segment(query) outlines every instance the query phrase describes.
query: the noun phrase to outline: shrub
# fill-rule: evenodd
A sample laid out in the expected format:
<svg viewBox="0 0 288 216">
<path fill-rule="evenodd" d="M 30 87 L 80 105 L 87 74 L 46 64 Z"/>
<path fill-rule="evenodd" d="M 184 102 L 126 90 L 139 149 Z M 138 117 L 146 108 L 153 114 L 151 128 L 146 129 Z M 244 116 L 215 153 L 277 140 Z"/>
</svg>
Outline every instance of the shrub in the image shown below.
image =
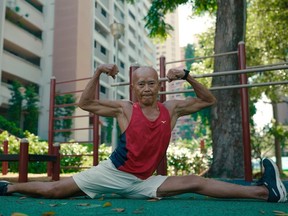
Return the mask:
<svg viewBox="0 0 288 216">
<path fill-rule="evenodd" d="M 194 174 L 200 174 L 204 172 L 204 171 L 208 169 L 212 153 L 207 150 L 207 149 L 202 153 L 199 146 L 200 140 L 179 140 L 175 143 L 171 143 L 167 151 L 167 159 L 168 171 L 168 175 L 185 175 L 193 173 Z"/>
<path fill-rule="evenodd" d="M 18 127 L 17 127 L 15 123 L 8 120 L 2 116 L 0 116 L 0 129 L 9 131 L 12 134 L 19 137 L 23 137 L 23 131 Z"/>
</svg>

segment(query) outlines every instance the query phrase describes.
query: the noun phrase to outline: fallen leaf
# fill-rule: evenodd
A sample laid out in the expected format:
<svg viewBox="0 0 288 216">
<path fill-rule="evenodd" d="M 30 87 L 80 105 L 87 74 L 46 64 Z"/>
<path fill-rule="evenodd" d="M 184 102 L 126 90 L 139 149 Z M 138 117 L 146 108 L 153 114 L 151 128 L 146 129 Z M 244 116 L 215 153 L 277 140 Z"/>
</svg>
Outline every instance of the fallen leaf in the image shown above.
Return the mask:
<svg viewBox="0 0 288 216">
<path fill-rule="evenodd" d="M 258 211 L 262 214 L 265 214 L 265 211 L 263 210 Z"/>
<path fill-rule="evenodd" d="M 286 212 L 274 210 L 273 213 L 277 216 L 288 216 L 288 213 Z"/>
<path fill-rule="evenodd" d="M 144 210 L 144 207 L 142 207 L 133 211 L 133 214 L 142 214 Z"/>
<path fill-rule="evenodd" d="M 149 202 L 155 202 L 159 201 L 159 199 L 153 198 L 151 199 L 146 200 Z"/>
<path fill-rule="evenodd" d="M 105 202 L 103 205 L 103 207 L 108 207 L 112 206 L 112 203 L 110 202 Z"/>
<path fill-rule="evenodd" d="M 85 206 L 82 208 L 85 209 L 96 208 L 101 207 L 101 205 L 97 204 L 91 204 L 93 205 Z"/>
<path fill-rule="evenodd" d="M 77 206 L 89 206 L 91 204 L 87 203 L 81 203 L 77 204 Z"/>
<path fill-rule="evenodd" d="M 68 202 L 64 203 L 59 204 L 61 205 L 66 205 L 67 203 Z"/>
<path fill-rule="evenodd" d="M 114 210 L 112 211 L 120 212 L 124 212 L 126 210 L 123 208 L 115 208 L 111 210 Z"/>
<path fill-rule="evenodd" d="M 97 200 L 102 201 L 104 200 L 104 199 L 103 195 L 102 197 L 101 197 Z"/>
<path fill-rule="evenodd" d="M 44 214 L 43 212 L 41 216 L 54 216 L 55 214 L 55 212 L 44 212 Z"/>
<path fill-rule="evenodd" d="M 50 207 L 55 207 L 59 205 L 60 204 L 54 203 L 56 204 L 49 204 Z"/>
<path fill-rule="evenodd" d="M 15 212 L 16 213 L 12 213 L 11 216 L 28 216 L 28 215 L 23 213 Z"/>
</svg>

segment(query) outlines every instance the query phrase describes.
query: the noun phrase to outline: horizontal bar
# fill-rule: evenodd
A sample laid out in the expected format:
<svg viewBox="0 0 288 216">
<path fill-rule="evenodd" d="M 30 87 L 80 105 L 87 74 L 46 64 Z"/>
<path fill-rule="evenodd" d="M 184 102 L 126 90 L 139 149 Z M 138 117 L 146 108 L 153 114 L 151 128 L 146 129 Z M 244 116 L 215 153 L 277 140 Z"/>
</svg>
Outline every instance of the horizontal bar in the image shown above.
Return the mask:
<svg viewBox="0 0 288 216">
<path fill-rule="evenodd" d="M 262 66 L 265 68 L 252 68 L 240 70 L 236 70 L 220 72 L 215 72 L 208 74 L 192 75 L 193 78 L 197 78 L 212 77 L 228 75 L 244 74 L 248 73 L 257 72 L 264 72 L 274 70 L 288 69 L 288 65 L 283 65 L 279 66 L 268 67 Z M 117 86 L 129 85 L 131 83 L 127 82 L 119 82 L 121 83 L 117 83 L 111 84 L 112 87 Z M 160 83 L 161 82 L 168 81 L 168 79 L 166 78 L 159 78 Z"/>
<path fill-rule="evenodd" d="M 54 94 L 56 95 L 60 95 L 71 94 L 80 93 L 84 91 L 85 90 L 78 90 L 74 91 L 66 92 L 60 92 Z"/>
<path fill-rule="evenodd" d="M 220 86 L 212 87 L 209 89 L 210 91 L 217 90 L 221 90 L 234 89 L 241 88 L 258 87 L 262 86 L 277 85 L 281 85 L 288 84 L 288 79 L 287 81 L 283 81 L 269 82 L 262 83 L 246 84 L 240 85 L 224 86 Z M 192 89 L 186 89 L 188 90 L 175 91 L 171 91 L 159 92 L 159 94 L 168 94 L 183 93 L 194 92 L 194 90 Z"/>
<path fill-rule="evenodd" d="M 72 103 L 70 104 L 59 104 L 53 106 L 55 107 L 65 107 L 78 106 L 78 103 Z"/>
<path fill-rule="evenodd" d="M 228 52 L 216 54 L 208 56 L 198 57 L 185 59 L 181 60 L 166 62 L 166 65 L 169 64 L 183 62 L 187 61 L 198 60 L 210 58 L 218 57 L 226 55 L 236 54 L 239 52 L 237 51 L 230 51 L 232 52 Z"/>
<path fill-rule="evenodd" d="M 56 161 L 56 156 L 52 155 L 41 155 L 33 154 L 29 154 L 28 157 L 28 161 Z M 6 155 L 0 155 L 0 161 L 19 161 L 20 159 L 20 155 L 18 154 L 8 154 Z"/>
<path fill-rule="evenodd" d="M 92 117 L 92 115 L 79 115 L 75 116 L 70 116 L 58 117 L 52 118 L 55 120 L 70 119 L 76 118 L 87 117 Z"/>
<path fill-rule="evenodd" d="M 73 80 L 63 81 L 56 82 L 56 84 L 62 84 L 69 83 L 73 82 L 87 80 L 92 78 L 90 77 L 86 78 L 76 79 Z"/>
<path fill-rule="evenodd" d="M 248 69 L 254 68 L 265 67 L 269 67 L 281 65 L 288 65 L 288 62 L 281 62 L 279 63 L 272 64 L 262 65 L 258 65 L 245 67 Z"/>
<path fill-rule="evenodd" d="M 88 145 L 93 144 L 93 140 L 89 140 L 91 141 L 75 141 L 71 142 L 73 141 L 69 141 L 63 142 L 65 141 L 61 142 L 56 142 L 61 145 L 64 144 L 68 144 L 66 145 L 78 143 L 90 144 Z"/>
<path fill-rule="evenodd" d="M 55 133 L 58 132 L 69 132 L 77 130 L 82 130 L 93 129 L 93 127 L 89 127 L 87 128 L 81 128 L 67 129 L 61 129 L 52 131 Z"/>
<path fill-rule="evenodd" d="M 61 158 L 66 157 L 76 157 L 89 156 L 93 156 L 93 154 L 80 154 L 82 155 L 76 154 L 71 154 L 67 155 L 61 154 L 60 158 L 61 156 Z"/>
</svg>

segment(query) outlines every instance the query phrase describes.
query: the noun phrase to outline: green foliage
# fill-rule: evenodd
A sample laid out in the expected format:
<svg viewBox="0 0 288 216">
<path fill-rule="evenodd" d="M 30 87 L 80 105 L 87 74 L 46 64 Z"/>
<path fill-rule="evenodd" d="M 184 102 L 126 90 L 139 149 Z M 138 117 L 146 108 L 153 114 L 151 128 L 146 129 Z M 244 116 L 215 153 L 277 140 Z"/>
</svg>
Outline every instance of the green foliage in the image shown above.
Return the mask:
<svg viewBox="0 0 288 216">
<path fill-rule="evenodd" d="M 258 65 L 278 63 L 287 61 L 288 57 L 288 50 L 287 46 L 288 42 L 288 34 L 287 30 L 288 20 L 287 1 L 277 0 L 270 1 L 260 0 L 250 0 L 247 9 L 248 11 L 246 44 L 247 54 L 247 64 L 251 66 L 254 65 Z M 288 94 L 288 89 L 287 85 L 278 86 L 269 86 L 253 89 L 251 92 L 251 96 L 257 99 L 261 98 L 263 91 L 267 97 L 274 103 L 281 101 L 281 97 Z M 283 81 L 288 79 L 288 75 L 287 70 L 274 70 L 274 71 L 255 74 L 250 79 L 254 82 L 262 82 Z"/>
<path fill-rule="evenodd" d="M 175 143 L 170 145 L 167 151 L 168 176 L 169 175 L 185 175 L 193 173 L 194 174 L 200 174 L 207 170 L 211 159 L 211 154 L 210 149 L 207 144 L 205 149 L 201 151 L 200 146 L 200 139 L 194 139 L 192 140 L 179 140 Z"/>
<path fill-rule="evenodd" d="M 102 161 L 108 159 L 111 153 L 112 149 L 112 147 L 110 146 L 105 145 L 107 144 L 101 144 L 100 146 L 99 144 L 99 149 L 98 153 L 99 157 L 99 161 Z"/>
<path fill-rule="evenodd" d="M 14 122 L 9 121 L 5 118 L 2 116 L 0 116 L 0 129 L 9 131 L 12 134 L 18 137 L 23 137 L 23 132 L 20 128 L 16 126 Z"/>
<path fill-rule="evenodd" d="M 23 97 L 22 93 L 20 92 L 20 88 L 24 87 L 17 81 L 13 81 L 12 84 L 10 88 L 11 92 L 11 97 L 9 100 L 8 119 L 8 120 L 12 122 L 18 127 L 20 127 L 21 116 L 22 108 L 22 102 L 24 98 Z"/>
<path fill-rule="evenodd" d="M 67 155 L 80 155 L 80 157 L 65 157 L 61 158 L 61 166 L 72 167 L 67 170 L 61 170 L 64 172 L 75 172 L 79 171 L 79 167 L 83 166 L 88 160 L 88 156 L 83 156 L 83 154 L 92 154 L 92 152 L 87 150 L 88 148 L 87 146 L 78 144 L 75 143 L 71 144 L 61 144 L 61 152 L 64 156 Z M 29 154 L 42 154 L 44 155 L 48 153 L 48 143 L 39 139 L 39 137 L 27 131 L 26 131 L 24 136 L 28 139 L 29 145 Z M 9 154 L 19 154 L 20 148 L 20 143 L 15 136 L 9 135 L 7 131 L 5 131 L 0 134 L 0 142 L 1 144 L 4 140 L 8 140 L 9 144 L 8 150 Z M 28 169 L 28 173 L 43 173 L 47 172 L 47 162 L 29 162 Z M 9 162 L 9 172 L 18 172 L 19 162 Z M 107 154 L 103 149 L 100 157 L 104 158 Z M 3 153 L 3 149 L 0 147 L 0 153 Z"/>
<path fill-rule="evenodd" d="M 16 127 L 22 128 L 23 130 L 27 130 L 33 133 L 37 134 L 38 126 L 38 122 L 39 108 L 38 104 L 39 100 L 38 98 L 38 94 L 36 90 L 36 86 L 31 84 L 25 87 L 20 83 L 17 81 L 13 81 L 11 87 L 10 86 L 11 94 L 11 98 L 9 99 L 8 120 L 12 122 L 16 125 Z M 22 127 L 22 120 L 23 121 L 23 129 Z M 10 133 L 12 133 L 11 130 Z"/>
<path fill-rule="evenodd" d="M 287 146 L 288 142 L 288 125 L 284 125 L 280 123 L 275 121 L 276 120 L 272 120 L 272 125 L 269 129 L 268 133 L 272 135 L 280 142 L 281 142 L 282 147 Z"/>
<path fill-rule="evenodd" d="M 185 59 L 190 59 L 195 57 L 195 49 L 193 45 L 194 44 L 187 44 L 187 46 L 185 48 Z M 195 60 L 186 60 L 185 65 L 186 63 L 186 68 L 189 69 L 190 69 L 191 65 L 194 61 Z"/>
<path fill-rule="evenodd" d="M 111 117 L 105 117 L 105 122 L 106 120 L 107 126 L 105 128 L 106 134 L 106 138 L 105 142 L 110 143 L 112 143 L 112 136 L 113 122 L 113 118 Z"/>
<path fill-rule="evenodd" d="M 65 94 L 67 95 L 57 95 L 55 99 L 55 103 L 56 105 L 71 104 L 71 106 L 60 107 L 56 107 L 54 111 L 55 118 L 60 117 L 68 117 L 72 116 L 76 108 L 75 104 L 74 104 L 76 100 L 74 96 L 70 94 Z M 71 129 L 73 122 L 72 118 L 68 118 L 66 119 L 56 119 L 54 122 L 54 127 L 56 130 L 63 129 Z M 64 132 L 59 132 L 55 133 L 56 136 L 60 136 L 59 135 L 63 136 L 66 141 L 67 141 L 72 133 L 71 131 L 66 131 Z"/>
<path fill-rule="evenodd" d="M 145 27 L 150 31 L 148 37 L 159 39 L 161 41 L 165 41 L 169 37 L 169 33 L 174 30 L 173 26 L 165 22 L 165 14 L 172 12 L 180 5 L 188 3 L 192 4 L 194 11 L 199 15 L 205 12 L 214 13 L 217 8 L 216 0 L 175 0 L 171 1 L 165 0 L 151 0 L 151 6 L 146 16 L 144 18 L 145 23 L 146 21 Z M 125 0 L 129 3 L 135 4 L 137 2 L 134 0 Z"/>
<path fill-rule="evenodd" d="M 88 154 L 88 150 L 87 146 L 80 145 L 77 143 L 65 143 L 61 144 L 60 152 L 63 156 L 61 160 L 60 165 L 61 167 L 66 168 L 61 170 L 62 173 L 68 173 L 78 171 L 82 167 L 84 163 L 88 161 L 89 157 L 90 156 L 83 156 L 83 154 Z"/>
<path fill-rule="evenodd" d="M 36 90 L 36 86 L 32 85 L 28 85 L 26 88 L 24 99 L 26 100 L 26 103 L 23 109 L 26 115 L 25 116 L 23 128 L 24 131 L 27 130 L 32 133 L 37 134 L 38 130 L 38 121 L 39 109 L 38 104 L 39 100 L 38 95 Z"/>
<path fill-rule="evenodd" d="M 206 12 L 210 12 L 208 13 L 213 14 L 217 11 L 217 0 L 194 0 L 196 1 L 192 1 L 192 8 L 194 12 L 196 15 L 200 15 Z"/>
<path fill-rule="evenodd" d="M 47 154 L 48 150 L 48 146 L 47 142 L 39 140 L 39 137 L 26 131 L 27 132 L 24 132 L 25 137 L 28 139 L 29 143 L 29 154 Z M 15 136 L 11 135 L 9 135 L 7 131 L 4 131 L 4 132 L 0 134 L 0 142 L 1 144 L 4 140 L 8 140 L 9 144 L 8 145 L 8 150 L 9 154 L 19 154 L 20 150 L 20 142 Z M 30 162 L 28 165 L 28 169 L 29 173 L 42 173 L 46 172 L 47 168 L 47 167 L 46 163 L 41 162 Z M 12 172 L 18 172 L 19 164 L 18 162 L 9 162 L 9 171 Z M 2 154 L 3 150 L 1 150 Z"/>
</svg>

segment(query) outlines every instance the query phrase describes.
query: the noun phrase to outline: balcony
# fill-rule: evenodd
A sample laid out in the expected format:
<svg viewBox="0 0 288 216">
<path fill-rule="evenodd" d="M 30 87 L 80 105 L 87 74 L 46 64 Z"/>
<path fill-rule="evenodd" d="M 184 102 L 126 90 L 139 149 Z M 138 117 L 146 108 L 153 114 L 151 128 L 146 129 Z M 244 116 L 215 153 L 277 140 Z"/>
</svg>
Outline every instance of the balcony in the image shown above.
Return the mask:
<svg viewBox="0 0 288 216">
<path fill-rule="evenodd" d="M 17 5 L 14 5 L 14 4 L 10 6 L 8 3 L 8 7 L 11 10 L 8 10 L 8 11 L 13 19 L 17 19 L 16 21 L 22 23 L 32 30 L 32 29 L 39 30 L 39 29 L 43 30 L 44 28 L 44 17 L 42 13 L 30 4 L 28 2 L 22 1 L 17 1 Z M 17 6 L 18 10 L 16 11 L 14 7 Z"/>
<path fill-rule="evenodd" d="M 8 84 L 2 82 L 0 86 L 0 106 L 2 106 L 2 104 L 8 104 L 9 102 L 10 97 L 11 99 L 11 92 L 8 87 Z"/>
<path fill-rule="evenodd" d="M 34 83 L 38 84 L 41 78 L 41 71 L 39 67 L 37 67 L 30 63 L 8 52 L 4 51 L 3 53 L 2 60 L 2 70 L 7 72 L 8 73 Z"/>
<path fill-rule="evenodd" d="M 20 28 L 14 24 L 8 21 L 5 21 L 5 26 L 4 39 L 10 42 L 9 44 L 14 44 L 26 50 L 28 50 L 34 54 L 40 57 L 42 56 L 42 41 L 34 36 L 23 29 Z"/>
</svg>

